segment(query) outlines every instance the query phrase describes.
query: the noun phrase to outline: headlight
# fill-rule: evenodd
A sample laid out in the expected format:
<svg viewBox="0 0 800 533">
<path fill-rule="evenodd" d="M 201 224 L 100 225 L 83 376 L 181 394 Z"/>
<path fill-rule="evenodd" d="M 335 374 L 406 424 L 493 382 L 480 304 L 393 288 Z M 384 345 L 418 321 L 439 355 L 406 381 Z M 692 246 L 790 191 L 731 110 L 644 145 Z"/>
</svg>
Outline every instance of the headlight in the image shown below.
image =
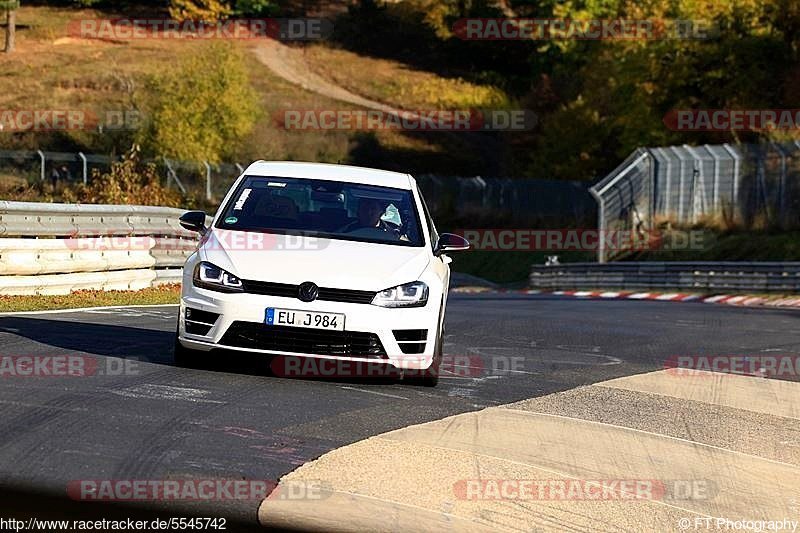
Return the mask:
<svg viewBox="0 0 800 533">
<path fill-rule="evenodd" d="M 220 292 L 243 292 L 243 287 L 241 280 L 235 276 L 216 266 L 207 262 L 200 262 L 195 269 L 193 279 L 194 286 Z"/>
<path fill-rule="evenodd" d="M 428 286 L 420 281 L 405 284 L 381 291 L 373 299 L 372 304 L 378 306 L 394 308 L 403 307 L 421 307 L 426 305 L 428 298 Z"/>
</svg>

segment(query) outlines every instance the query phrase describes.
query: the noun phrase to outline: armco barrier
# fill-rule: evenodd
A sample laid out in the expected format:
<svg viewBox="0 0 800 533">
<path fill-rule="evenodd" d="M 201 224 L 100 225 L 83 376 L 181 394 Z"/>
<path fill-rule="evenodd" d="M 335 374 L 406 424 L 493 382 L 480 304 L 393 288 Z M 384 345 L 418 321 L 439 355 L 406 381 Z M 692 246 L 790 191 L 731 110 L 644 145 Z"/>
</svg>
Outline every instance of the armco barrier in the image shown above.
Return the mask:
<svg viewBox="0 0 800 533">
<path fill-rule="evenodd" d="M 180 282 L 182 265 L 197 246 L 197 234 L 184 230 L 177 219 L 186 211 L 180 209 L 144 206 L 57 204 L 0 201 L 0 294 L 65 294 L 79 289 L 134 290 L 161 284 Z"/>
<path fill-rule="evenodd" d="M 800 291 L 800 262 L 618 262 L 614 263 L 573 263 L 550 266 L 533 266 L 530 275 L 530 288 L 546 290 L 603 289 L 632 290 L 678 290 L 708 293 L 719 292 L 780 293 L 792 293 Z"/>
</svg>

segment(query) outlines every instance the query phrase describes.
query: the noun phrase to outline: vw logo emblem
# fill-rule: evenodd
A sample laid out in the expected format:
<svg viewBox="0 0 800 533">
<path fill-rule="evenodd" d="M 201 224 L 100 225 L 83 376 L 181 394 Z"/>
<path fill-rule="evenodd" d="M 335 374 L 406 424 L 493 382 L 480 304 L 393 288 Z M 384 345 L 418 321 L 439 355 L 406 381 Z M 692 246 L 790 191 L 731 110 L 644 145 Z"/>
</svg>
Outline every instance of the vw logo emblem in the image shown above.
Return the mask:
<svg viewBox="0 0 800 533">
<path fill-rule="evenodd" d="M 305 282 L 299 285 L 298 294 L 298 298 L 302 301 L 307 302 L 311 302 L 317 299 L 319 295 L 319 287 L 312 282 Z"/>
</svg>

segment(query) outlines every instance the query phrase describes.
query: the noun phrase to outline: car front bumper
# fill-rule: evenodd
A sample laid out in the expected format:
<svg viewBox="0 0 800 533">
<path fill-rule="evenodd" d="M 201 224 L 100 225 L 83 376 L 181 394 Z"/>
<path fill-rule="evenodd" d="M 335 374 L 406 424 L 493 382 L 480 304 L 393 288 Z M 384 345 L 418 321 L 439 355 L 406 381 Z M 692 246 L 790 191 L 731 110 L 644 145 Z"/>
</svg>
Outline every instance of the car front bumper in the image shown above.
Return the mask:
<svg viewBox="0 0 800 533">
<path fill-rule="evenodd" d="M 318 300 L 308 303 L 292 298 L 239 293 L 223 293 L 195 287 L 185 278 L 180 307 L 178 334 L 180 344 L 189 349 L 207 352 L 214 350 L 230 350 L 274 356 L 278 355 L 368 363 L 372 365 L 391 365 L 396 368 L 425 370 L 431 366 L 436 350 L 440 313 L 439 299 L 429 300 L 426 306 L 414 308 L 385 308 L 368 304 L 348 303 Z M 345 314 L 345 331 L 371 333 L 378 337 L 385 351 L 385 356 L 332 355 L 282 350 L 281 351 L 226 345 L 222 339 L 236 321 L 267 328 L 274 327 L 265 325 L 266 309 L 271 307 L 307 311 Z M 394 334 L 394 330 L 427 330 L 425 348 L 420 354 L 405 354 Z M 219 315 L 210 330 L 204 335 L 192 334 L 186 331 L 186 308 L 212 313 Z"/>
</svg>

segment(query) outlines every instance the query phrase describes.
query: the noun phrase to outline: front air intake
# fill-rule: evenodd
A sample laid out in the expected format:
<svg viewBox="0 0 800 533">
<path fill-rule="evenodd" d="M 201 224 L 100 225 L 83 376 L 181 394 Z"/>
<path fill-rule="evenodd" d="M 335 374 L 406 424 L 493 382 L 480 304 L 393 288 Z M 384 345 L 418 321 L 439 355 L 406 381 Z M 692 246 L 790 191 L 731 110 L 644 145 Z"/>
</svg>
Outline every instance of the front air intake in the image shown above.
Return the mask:
<svg viewBox="0 0 800 533">
<path fill-rule="evenodd" d="M 398 342 L 401 351 L 405 354 L 422 354 L 425 350 L 428 331 L 427 329 L 412 329 L 408 330 L 393 330 L 394 337 Z"/>
<path fill-rule="evenodd" d="M 184 316 L 185 318 L 185 325 L 186 333 L 196 335 L 206 336 L 215 324 L 220 315 L 218 314 L 186 307 Z"/>
</svg>

